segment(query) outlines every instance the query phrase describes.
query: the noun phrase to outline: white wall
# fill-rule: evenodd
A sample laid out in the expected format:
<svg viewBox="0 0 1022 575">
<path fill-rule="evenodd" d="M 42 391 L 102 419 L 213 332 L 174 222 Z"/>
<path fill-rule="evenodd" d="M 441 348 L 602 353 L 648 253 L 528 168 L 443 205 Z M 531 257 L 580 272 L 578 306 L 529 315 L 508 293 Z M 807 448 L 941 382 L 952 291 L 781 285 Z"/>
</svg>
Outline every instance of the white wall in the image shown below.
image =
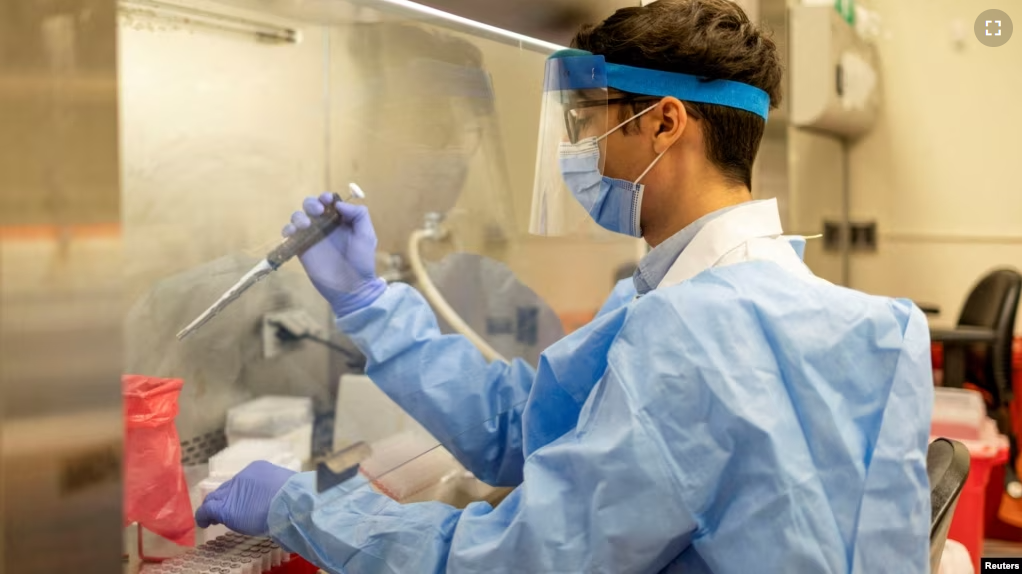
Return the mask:
<svg viewBox="0 0 1022 575">
<path fill-rule="evenodd" d="M 868 292 L 909 297 L 939 304 L 944 312 L 941 321 L 953 322 L 971 285 L 988 269 L 1004 265 L 1022 268 L 1022 179 L 1019 174 L 1022 130 L 1022 106 L 1017 105 L 1022 89 L 1022 29 L 1004 47 L 988 48 L 976 41 L 972 26 L 980 12 L 994 7 L 1005 11 L 1022 27 L 1022 1 L 900 0 L 874 0 L 869 4 L 881 14 L 887 34 L 878 43 L 883 79 L 883 115 L 873 131 L 851 147 L 850 158 L 851 218 L 877 220 L 881 244 L 877 254 L 852 256 L 851 286 Z M 952 41 L 955 25 L 965 32 L 961 47 Z"/>
</svg>

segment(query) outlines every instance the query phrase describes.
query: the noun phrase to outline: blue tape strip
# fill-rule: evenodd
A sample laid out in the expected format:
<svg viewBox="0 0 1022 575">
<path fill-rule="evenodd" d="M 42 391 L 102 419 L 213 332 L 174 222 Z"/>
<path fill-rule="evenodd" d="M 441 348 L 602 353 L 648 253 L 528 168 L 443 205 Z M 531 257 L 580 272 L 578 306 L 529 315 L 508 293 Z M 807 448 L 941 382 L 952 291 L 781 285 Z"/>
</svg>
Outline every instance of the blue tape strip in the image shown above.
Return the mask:
<svg viewBox="0 0 1022 575">
<path fill-rule="evenodd" d="M 582 55 L 552 58 L 547 60 L 544 90 L 548 92 L 555 91 L 597 89 L 607 90 L 606 62 L 603 56 L 591 55 Z"/>
<path fill-rule="evenodd" d="M 692 75 L 607 63 L 603 56 L 576 49 L 567 49 L 556 52 L 547 60 L 544 91 L 554 91 L 614 88 L 628 93 L 660 97 L 673 96 L 680 100 L 725 106 L 745 110 L 767 119 L 770 106 L 770 97 L 765 91 L 744 83 L 727 80 L 705 80 Z"/>
<path fill-rule="evenodd" d="M 751 112 L 767 119 L 769 113 L 770 97 L 765 91 L 744 83 L 727 80 L 705 80 L 691 75 L 606 63 L 606 72 L 609 86 L 628 93 L 663 97 L 672 96 L 684 101 L 721 105 Z"/>
<path fill-rule="evenodd" d="M 572 48 L 565 48 L 555 52 L 548 57 L 549 60 L 582 56 L 592 56 L 595 54 L 584 50 Z"/>
</svg>

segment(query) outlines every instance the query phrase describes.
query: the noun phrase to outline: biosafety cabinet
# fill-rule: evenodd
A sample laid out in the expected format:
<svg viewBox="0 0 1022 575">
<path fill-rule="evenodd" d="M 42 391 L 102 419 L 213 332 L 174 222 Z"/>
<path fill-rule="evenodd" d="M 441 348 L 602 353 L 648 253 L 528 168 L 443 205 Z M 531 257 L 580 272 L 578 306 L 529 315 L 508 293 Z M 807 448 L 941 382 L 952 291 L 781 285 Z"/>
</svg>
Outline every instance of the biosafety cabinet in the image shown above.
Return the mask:
<svg viewBox="0 0 1022 575">
<path fill-rule="evenodd" d="M 226 412 L 241 403 L 263 396 L 298 396 L 312 400 L 312 452 L 327 453 L 337 438 L 400 432 L 408 422 L 359 378 L 358 351 L 334 329 L 330 312 L 295 262 L 258 285 L 189 340 L 179 343 L 173 336 L 279 241 L 280 229 L 305 198 L 355 182 L 364 188 L 379 238 L 378 269 L 388 281 L 421 282 L 420 268 L 464 324 L 503 355 L 528 357 L 592 316 L 610 291 L 619 268 L 637 262 L 642 244 L 593 229 L 569 238 L 535 238 L 527 235 L 545 57 L 559 46 L 461 19 L 401 0 L 17 0 L 0 2 L 0 364 L 3 416 L 0 566 L 7 572 L 115 572 L 123 570 L 121 376 L 127 373 L 184 379 L 176 422 L 188 482 L 202 477 L 201 465 L 226 444 Z M 300 340 L 278 340 L 278 322 L 305 325 Z M 432 232 L 411 249 L 413 233 L 425 229 Z M 622 2 L 606 2 L 606 14 Z"/>
</svg>

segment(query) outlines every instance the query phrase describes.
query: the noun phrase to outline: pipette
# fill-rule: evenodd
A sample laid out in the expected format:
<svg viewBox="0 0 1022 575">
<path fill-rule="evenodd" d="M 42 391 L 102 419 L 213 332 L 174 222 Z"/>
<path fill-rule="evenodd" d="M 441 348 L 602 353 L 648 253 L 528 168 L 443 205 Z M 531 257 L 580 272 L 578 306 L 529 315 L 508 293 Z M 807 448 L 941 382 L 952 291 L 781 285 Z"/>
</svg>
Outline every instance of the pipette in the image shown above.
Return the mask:
<svg viewBox="0 0 1022 575">
<path fill-rule="evenodd" d="M 342 216 L 333 205 L 338 201 L 347 202 L 354 198 L 363 199 L 366 195 L 356 183 L 349 183 L 349 194 L 345 199 L 334 193 L 334 199 L 322 215 L 310 218 L 312 224 L 307 228 L 298 231 L 283 241 L 227 291 L 211 306 L 177 334 L 177 339 L 182 340 L 207 323 L 249 288 L 294 257 L 303 253 L 339 227 L 342 222 Z"/>
</svg>

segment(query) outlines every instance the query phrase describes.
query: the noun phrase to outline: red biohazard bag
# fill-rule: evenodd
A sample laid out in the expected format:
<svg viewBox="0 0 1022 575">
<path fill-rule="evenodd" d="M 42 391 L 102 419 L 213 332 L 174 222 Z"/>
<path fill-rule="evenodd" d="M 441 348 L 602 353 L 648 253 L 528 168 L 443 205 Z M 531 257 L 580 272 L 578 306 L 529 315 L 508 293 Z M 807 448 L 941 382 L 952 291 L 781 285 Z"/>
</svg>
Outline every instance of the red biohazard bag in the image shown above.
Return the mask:
<svg viewBox="0 0 1022 575">
<path fill-rule="evenodd" d="M 181 461 L 180 443 L 174 420 L 178 412 L 178 397 L 183 384 L 183 380 L 131 375 L 123 375 L 122 380 L 125 419 L 124 456 L 124 526 L 136 522 L 150 531 L 182 546 L 194 546 L 195 525 L 191 511 L 191 504 Z"/>
</svg>

